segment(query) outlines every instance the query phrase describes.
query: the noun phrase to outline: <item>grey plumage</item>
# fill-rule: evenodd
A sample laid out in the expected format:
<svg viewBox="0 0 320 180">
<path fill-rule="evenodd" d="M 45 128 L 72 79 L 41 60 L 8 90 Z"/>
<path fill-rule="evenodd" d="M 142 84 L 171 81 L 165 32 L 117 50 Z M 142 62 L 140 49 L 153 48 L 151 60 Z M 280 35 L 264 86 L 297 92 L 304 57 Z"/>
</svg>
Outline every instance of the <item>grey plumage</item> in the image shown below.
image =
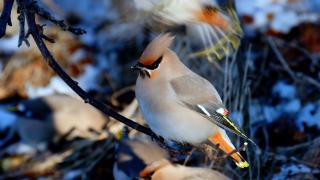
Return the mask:
<svg viewBox="0 0 320 180">
<path fill-rule="evenodd" d="M 241 132 L 240 128 L 236 125 L 229 119 L 227 117 L 220 114 L 216 112 L 219 108 L 225 108 L 219 95 L 216 89 L 205 79 L 197 75 L 189 74 L 191 75 L 185 75 L 174 79 L 170 81 L 171 84 L 181 104 L 186 106 L 195 111 L 203 115 L 206 119 L 222 128 L 227 130 L 253 143 L 255 143 L 243 133 Z"/>
</svg>

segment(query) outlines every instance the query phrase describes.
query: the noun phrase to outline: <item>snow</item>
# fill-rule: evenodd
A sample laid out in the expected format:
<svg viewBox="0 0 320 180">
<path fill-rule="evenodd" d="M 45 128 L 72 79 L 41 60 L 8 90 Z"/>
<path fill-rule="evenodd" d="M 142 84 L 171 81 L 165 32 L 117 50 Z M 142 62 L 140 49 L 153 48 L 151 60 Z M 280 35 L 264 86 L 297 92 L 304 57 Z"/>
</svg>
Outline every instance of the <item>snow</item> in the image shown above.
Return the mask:
<svg viewBox="0 0 320 180">
<path fill-rule="evenodd" d="M 279 81 L 273 86 L 272 91 L 273 95 L 280 98 L 280 102 L 279 104 L 275 106 L 275 108 L 278 112 L 292 116 L 300 111 L 302 105 L 300 99 L 297 98 L 296 87 L 293 85 L 286 83 L 282 81 Z"/>
<path fill-rule="evenodd" d="M 263 106 L 262 109 L 263 116 L 268 123 L 270 123 L 277 119 L 278 117 L 279 119 L 280 113 L 276 107 L 265 105 L 267 106 Z"/>
<path fill-rule="evenodd" d="M 281 112 L 275 107 L 268 105 L 262 105 L 256 101 L 253 101 L 249 108 L 250 117 L 251 123 L 261 122 L 265 122 L 266 120 L 269 124 L 270 123 L 279 118 L 281 114 Z"/>
<path fill-rule="evenodd" d="M 84 173 L 80 170 L 72 170 L 67 172 L 66 172 L 63 178 L 63 180 L 69 180 L 76 179 L 80 177 L 82 177 L 80 176 Z"/>
<path fill-rule="evenodd" d="M 298 15 L 298 14 L 292 11 L 286 11 L 279 13 L 275 14 L 273 21 L 271 23 L 271 28 L 280 32 L 286 33 L 289 32 L 292 27 L 297 26 L 300 22 Z"/>
<path fill-rule="evenodd" d="M 278 104 L 272 105 L 264 104 L 260 103 L 256 100 L 253 100 L 249 108 L 250 114 L 251 123 L 262 121 L 266 121 L 269 123 L 273 122 L 281 117 L 289 117 L 296 121 L 298 126 L 302 131 L 304 123 L 309 126 L 316 126 L 320 129 L 320 100 L 315 102 L 310 102 L 306 104 L 302 104 L 301 100 L 297 96 L 295 85 L 291 85 L 282 81 L 278 81 L 272 88 L 272 94 L 280 99 Z"/>
<path fill-rule="evenodd" d="M 289 165 L 284 165 L 281 169 L 281 171 L 277 174 L 275 174 L 272 178 L 272 180 L 283 180 L 288 179 L 288 176 L 293 175 L 308 173 L 311 173 L 316 171 L 319 172 L 319 170 L 313 170 L 306 166 L 301 164 L 293 164 Z M 294 177 L 293 179 L 295 179 Z"/>
<path fill-rule="evenodd" d="M 87 91 L 90 90 L 99 90 L 99 86 L 96 84 L 98 84 L 97 80 L 99 75 L 100 75 L 100 70 L 98 70 L 98 68 L 92 65 L 86 65 L 85 70 L 83 74 L 82 73 L 78 79 L 77 77 L 77 82 L 78 82 L 80 87 Z"/>
<path fill-rule="evenodd" d="M 74 63 L 78 63 L 78 62 L 86 57 L 87 53 L 84 49 L 79 49 L 77 50 L 72 54 L 70 58 L 70 62 Z"/>
<path fill-rule="evenodd" d="M 65 94 L 73 96 L 77 96 L 73 91 L 60 77 L 56 76 L 52 77 L 48 85 L 44 87 L 33 87 L 32 85 L 28 84 L 26 84 L 26 91 L 29 98 L 33 98 L 45 96 L 50 95 L 57 93 Z"/>
<path fill-rule="evenodd" d="M 35 145 L 25 144 L 27 143 L 18 142 L 20 143 L 16 143 L 10 146 L 6 149 L 6 153 L 8 153 L 12 155 L 27 154 L 34 154 L 38 151 L 36 150 L 44 150 L 46 145 L 44 144 L 38 144 L 34 146 Z"/>
<path fill-rule="evenodd" d="M 272 93 L 275 95 L 279 96 L 280 98 L 289 99 L 294 98 L 296 94 L 296 90 L 294 86 L 286 83 L 282 81 L 280 81 L 276 83 L 272 89 Z"/>
<path fill-rule="evenodd" d="M 16 121 L 16 116 L 12 113 L 9 112 L 2 109 L 0 109 L 0 131 L 2 131 L 13 126 L 13 125 Z"/>
<path fill-rule="evenodd" d="M 313 6 L 320 7 L 319 2 L 315 3 L 311 0 L 305 0 L 294 2 L 287 0 L 276 0 L 278 1 L 270 0 L 238 0 L 236 2 L 237 10 L 240 16 L 246 15 L 252 17 L 254 22 L 246 27 L 245 27 L 248 31 L 253 30 L 265 31 L 270 28 L 278 32 L 287 33 L 294 27 L 304 22 L 316 22 L 320 19 L 319 14 Z"/>
<path fill-rule="evenodd" d="M 15 51 L 19 49 L 18 46 L 18 42 L 19 36 L 17 33 L 16 35 L 9 37 L 4 37 L 0 39 L 0 51 L 7 52 L 5 53 L 10 53 Z"/>
<path fill-rule="evenodd" d="M 318 102 L 314 103 L 309 103 L 301 109 L 297 119 L 298 124 L 301 129 L 303 127 L 303 123 L 305 123 L 309 126 L 314 126 L 314 125 L 319 127 L 320 129 L 320 99 Z"/>
<path fill-rule="evenodd" d="M 289 101 L 285 103 L 283 103 L 283 107 L 284 105 L 283 110 L 284 112 L 289 114 L 291 113 L 295 113 L 299 111 L 300 111 L 301 107 L 301 103 L 299 99 L 293 98 L 295 99 L 292 99 Z"/>
<path fill-rule="evenodd" d="M 60 94 L 66 94 L 71 96 L 78 97 L 78 96 L 61 78 L 57 76 L 53 76 L 55 77 L 52 77 L 48 85 L 44 87 L 35 87 L 29 84 L 25 86 L 27 94 L 29 98 L 33 98 L 46 96 L 59 93 Z M 84 72 L 79 76 L 80 77 L 73 79 L 78 82 L 79 86 L 86 91 L 93 90 L 99 90 L 100 86 L 99 88 L 97 81 L 98 77 L 100 74 L 100 72 L 95 66 L 91 65 L 87 65 L 86 64 Z"/>
<path fill-rule="evenodd" d="M 95 33 L 96 33 L 92 28 L 92 26 L 90 29 L 90 26 L 82 26 L 80 27 L 85 27 L 86 33 L 87 34 L 85 34 L 77 37 L 80 38 L 81 42 L 83 42 L 85 44 L 90 45 L 94 45 L 95 42 L 96 44 L 96 40 Z"/>
</svg>

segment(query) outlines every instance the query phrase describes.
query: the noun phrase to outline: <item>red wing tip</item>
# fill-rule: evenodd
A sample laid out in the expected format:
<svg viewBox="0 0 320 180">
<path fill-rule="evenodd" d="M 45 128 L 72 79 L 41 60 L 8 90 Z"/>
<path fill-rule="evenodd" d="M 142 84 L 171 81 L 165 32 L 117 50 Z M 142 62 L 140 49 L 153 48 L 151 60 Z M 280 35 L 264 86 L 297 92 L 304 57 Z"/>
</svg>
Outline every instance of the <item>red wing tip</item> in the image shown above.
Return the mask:
<svg viewBox="0 0 320 180">
<path fill-rule="evenodd" d="M 224 109 L 223 115 L 226 116 L 230 113 L 229 112 L 227 109 Z"/>
<path fill-rule="evenodd" d="M 226 116 L 230 113 L 229 112 L 226 108 L 220 108 L 216 110 L 216 112 L 224 116 Z"/>
</svg>

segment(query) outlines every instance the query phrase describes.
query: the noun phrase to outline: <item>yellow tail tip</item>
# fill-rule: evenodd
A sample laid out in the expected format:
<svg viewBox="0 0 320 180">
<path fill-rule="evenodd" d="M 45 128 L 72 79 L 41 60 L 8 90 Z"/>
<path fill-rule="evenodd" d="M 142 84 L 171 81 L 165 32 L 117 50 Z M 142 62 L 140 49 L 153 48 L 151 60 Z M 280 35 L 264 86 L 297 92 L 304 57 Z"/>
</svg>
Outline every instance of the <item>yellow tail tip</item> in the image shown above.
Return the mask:
<svg viewBox="0 0 320 180">
<path fill-rule="evenodd" d="M 236 165 L 240 168 L 245 168 L 249 167 L 249 165 L 247 161 L 244 161 L 240 162 L 236 162 Z"/>
</svg>

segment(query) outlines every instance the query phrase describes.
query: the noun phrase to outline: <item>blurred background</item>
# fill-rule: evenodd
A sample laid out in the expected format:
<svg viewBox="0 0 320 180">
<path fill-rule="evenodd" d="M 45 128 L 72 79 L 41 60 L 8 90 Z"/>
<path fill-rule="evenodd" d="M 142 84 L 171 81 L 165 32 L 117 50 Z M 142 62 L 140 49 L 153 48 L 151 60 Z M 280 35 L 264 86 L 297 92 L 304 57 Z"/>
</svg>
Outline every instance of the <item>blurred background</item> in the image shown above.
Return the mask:
<svg viewBox="0 0 320 180">
<path fill-rule="evenodd" d="M 195 152 L 190 155 L 170 156 L 172 163 L 215 170 L 233 179 L 320 179 L 320 173 L 320 1 L 314 0 L 236 0 L 236 8 L 244 34 L 239 48 L 231 56 L 216 60 L 206 57 L 192 58 L 186 35 L 178 35 L 172 47 L 186 65 L 213 83 L 230 111 L 232 119 L 257 143 L 258 147 L 249 144 L 246 156 L 250 163 L 250 168 L 243 170 L 237 169 L 229 158 L 219 158 L 215 161 L 208 162 L 201 152 Z M 134 130 L 128 129 L 122 124 L 103 115 L 97 110 L 86 104 L 48 67 L 32 39 L 28 48 L 25 44 L 17 48 L 19 25 L 15 4 L 11 16 L 13 25 L 8 27 L 5 36 L 0 39 L 0 178 L 55 179 L 114 179 L 132 179 L 150 160 L 130 161 L 134 158 L 128 156 L 143 150 L 142 154 L 147 155 L 152 159 L 159 159 L 170 155 L 144 135 Z M 151 28 L 140 19 L 136 19 L 132 0 L 44 0 L 37 3 L 59 19 L 65 19 L 68 24 L 85 29 L 87 33 L 81 36 L 77 36 L 62 30 L 41 18 L 36 19 L 46 25 L 44 32 L 47 36 L 55 40 L 55 43 L 47 43 L 48 47 L 65 71 L 71 76 L 91 95 L 121 114 L 140 123 L 145 124 L 134 95 L 134 86 L 137 74 L 129 69 L 138 59 L 145 47 L 160 32 Z M 232 137 L 236 147 L 242 146 L 240 138 Z M 183 148 L 191 148 L 173 144 L 179 152 Z M 155 148 L 152 152 L 159 152 L 159 156 L 154 153 L 143 152 Z M 218 157 L 224 156 L 216 151 Z"/>
</svg>

